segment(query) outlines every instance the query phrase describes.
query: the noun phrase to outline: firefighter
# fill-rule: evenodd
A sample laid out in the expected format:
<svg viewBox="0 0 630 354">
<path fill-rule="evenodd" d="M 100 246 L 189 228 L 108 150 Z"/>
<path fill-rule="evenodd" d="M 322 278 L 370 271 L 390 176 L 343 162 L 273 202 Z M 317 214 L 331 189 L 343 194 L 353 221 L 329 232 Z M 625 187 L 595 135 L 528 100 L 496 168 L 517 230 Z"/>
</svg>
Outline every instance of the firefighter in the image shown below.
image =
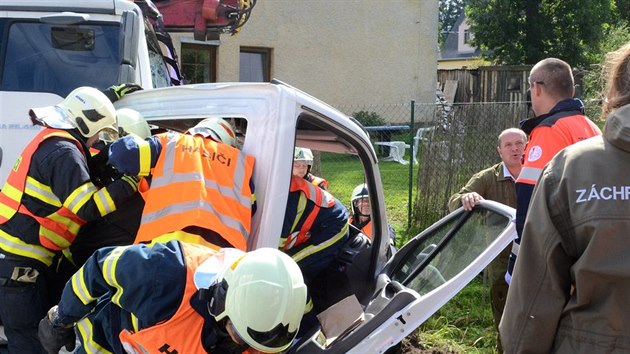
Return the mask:
<svg viewBox="0 0 630 354">
<path fill-rule="evenodd" d="M 350 238 L 355 237 L 360 232 L 366 236 L 371 242 L 373 237 L 373 224 L 371 216 L 372 212 L 367 184 L 363 183 L 355 187 L 351 195 L 351 215 L 348 221 L 351 226 L 349 230 Z M 396 236 L 395 231 L 392 226 L 388 223 L 389 240 L 390 244 L 389 251 L 391 255 L 396 251 L 395 246 Z"/>
<path fill-rule="evenodd" d="M 140 225 L 144 201 L 140 193 L 136 193 L 132 196 L 114 212 L 91 222 L 82 227 L 75 242 L 67 249 L 66 256 L 71 263 L 71 272 L 68 277 L 72 275 L 87 259 L 93 252 L 102 247 L 111 246 L 129 245 L 133 243 Z M 92 179 L 97 186 L 106 186 L 123 176 L 107 163 L 109 145 L 113 142 L 113 136 L 103 139 L 109 143 L 102 146 L 102 150 L 95 156 L 88 159 Z M 150 128 L 143 116 L 135 110 L 127 108 L 117 109 L 118 130 L 121 137 L 132 134 L 142 139 L 148 139 L 151 135 Z"/>
<path fill-rule="evenodd" d="M 309 288 L 309 300 L 303 326 L 305 330 L 316 325 L 315 314 L 328 307 L 336 299 L 329 299 L 329 294 L 322 285 L 328 283 L 327 279 L 333 276 L 332 272 L 338 256 L 348 237 L 348 214 L 345 206 L 325 190 L 311 184 L 301 177 L 292 175 L 288 199 L 279 248 L 292 257 L 300 267 L 306 283 Z"/>
<path fill-rule="evenodd" d="M 371 240 L 372 238 L 372 230 L 371 209 L 368 190 L 366 184 L 362 184 L 355 187 L 351 195 L 351 201 L 350 199 L 352 213 L 349 219 L 349 223 L 355 228 L 351 228 L 350 234 L 352 236 L 360 231 L 364 234 Z"/>
<path fill-rule="evenodd" d="M 236 135 L 231 125 L 222 118 L 206 118 L 183 134 L 174 132 L 161 133 L 144 140 L 131 136 L 123 137 L 112 144 L 109 153 L 109 161 L 119 172 L 147 177 L 140 183 L 140 190 L 145 202 L 142 218 L 134 243 L 147 242 L 161 242 L 172 239 L 204 244 L 211 247 L 234 247 L 246 251 L 252 213 L 255 209 L 252 177 L 254 158 L 241 152 L 237 147 Z"/>
<path fill-rule="evenodd" d="M 306 148 L 296 147 L 294 151 L 293 174 L 297 176 L 305 179 L 309 182 L 327 191 L 329 187 L 328 181 L 321 177 L 316 176 L 311 173 L 311 169 L 313 164 L 313 154 L 311 150 Z"/>
<path fill-rule="evenodd" d="M 50 306 L 58 301 L 63 283 L 55 269 L 62 258 L 60 253 L 72 244 L 80 229 L 87 222 L 100 218 L 114 211 L 137 191 L 137 180 L 130 176 L 124 176 L 101 190 L 91 182 L 86 159 L 89 154 L 89 147 L 98 141 L 100 132 L 104 130 L 117 134 L 116 111 L 107 96 L 97 89 L 89 87 L 80 87 L 71 92 L 62 102 L 54 106 L 30 109 L 29 115 L 33 124 L 45 127 L 27 146 L 15 164 L 0 194 L 0 304 L 0 314 L 9 343 L 9 353 L 40 353 L 44 351 L 37 338 L 37 324 Z"/>
<path fill-rule="evenodd" d="M 287 349 L 296 335 L 306 303 L 306 287 L 299 269 L 292 259 L 276 249 L 264 248 L 246 253 L 233 248 L 216 250 L 202 246 L 173 240 L 166 243 L 142 244 L 124 247 L 109 247 L 97 251 L 66 285 L 61 300 L 41 321 L 39 327 L 40 340 L 49 353 L 57 353 L 64 344 L 69 351 L 74 348 L 76 328 L 82 345 L 78 352 L 150 353 L 240 353 L 249 348 L 259 351 L 273 353 Z"/>
<path fill-rule="evenodd" d="M 280 248 L 290 255 L 298 264 L 307 280 L 316 276 L 330 264 L 348 236 L 348 213 L 344 205 L 326 191 L 307 182 L 303 178 L 293 175 L 291 179 L 290 191 L 284 219 Z"/>
</svg>

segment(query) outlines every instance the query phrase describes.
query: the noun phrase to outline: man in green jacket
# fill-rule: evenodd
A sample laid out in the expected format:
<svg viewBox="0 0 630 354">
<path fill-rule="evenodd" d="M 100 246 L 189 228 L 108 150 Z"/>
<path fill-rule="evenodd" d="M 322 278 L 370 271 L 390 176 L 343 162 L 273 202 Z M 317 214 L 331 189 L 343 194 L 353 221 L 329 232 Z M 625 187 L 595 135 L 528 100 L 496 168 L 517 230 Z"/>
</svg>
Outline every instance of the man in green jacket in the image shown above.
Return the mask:
<svg viewBox="0 0 630 354">
<path fill-rule="evenodd" d="M 493 200 L 512 207 L 516 207 L 516 200 L 515 181 L 520 172 L 522 156 L 527 142 L 527 138 L 524 132 L 517 128 L 509 128 L 499 134 L 497 150 L 502 161 L 473 175 L 463 188 L 458 192 L 452 195 L 448 204 L 449 210 L 453 211 L 462 205 L 466 210 L 472 210 L 474 206 L 484 199 Z M 498 328 L 507 296 L 508 286 L 504 279 L 504 275 L 511 248 L 511 244 L 487 267 L 486 272 L 491 285 L 490 294 L 495 327 L 498 334 Z M 497 348 L 501 353 L 501 345 L 499 336 L 497 336 Z"/>
</svg>

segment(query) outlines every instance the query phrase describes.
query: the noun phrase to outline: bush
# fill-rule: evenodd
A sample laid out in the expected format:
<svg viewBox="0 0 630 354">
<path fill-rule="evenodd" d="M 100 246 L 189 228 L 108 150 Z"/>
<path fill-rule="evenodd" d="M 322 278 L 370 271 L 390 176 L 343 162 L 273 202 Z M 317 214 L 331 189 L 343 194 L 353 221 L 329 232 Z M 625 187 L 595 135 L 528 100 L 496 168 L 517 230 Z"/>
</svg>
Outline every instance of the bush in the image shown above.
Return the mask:
<svg viewBox="0 0 630 354">
<path fill-rule="evenodd" d="M 364 126 L 379 126 L 385 124 L 385 120 L 378 113 L 374 112 L 363 111 L 353 112 L 352 116 L 360 122 Z"/>
</svg>

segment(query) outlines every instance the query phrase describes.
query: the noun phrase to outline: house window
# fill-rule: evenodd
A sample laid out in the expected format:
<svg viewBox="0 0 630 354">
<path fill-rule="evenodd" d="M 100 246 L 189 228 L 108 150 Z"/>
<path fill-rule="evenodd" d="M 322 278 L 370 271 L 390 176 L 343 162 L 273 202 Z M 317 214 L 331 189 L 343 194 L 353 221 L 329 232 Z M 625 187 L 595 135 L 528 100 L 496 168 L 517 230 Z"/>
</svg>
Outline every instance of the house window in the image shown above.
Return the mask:
<svg viewBox="0 0 630 354">
<path fill-rule="evenodd" d="M 182 49 L 181 68 L 186 83 L 199 83 L 216 82 L 216 46 L 185 43 L 182 43 Z"/>
<path fill-rule="evenodd" d="M 271 48 L 262 48 L 242 47 L 240 51 L 240 67 L 239 82 L 268 82 L 271 80 L 270 67 Z"/>
<path fill-rule="evenodd" d="M 468 29 L 464 31 L 464 44 L 470 44 L 470 42 L 472 39 L 472 34 Z"/>
</svg>

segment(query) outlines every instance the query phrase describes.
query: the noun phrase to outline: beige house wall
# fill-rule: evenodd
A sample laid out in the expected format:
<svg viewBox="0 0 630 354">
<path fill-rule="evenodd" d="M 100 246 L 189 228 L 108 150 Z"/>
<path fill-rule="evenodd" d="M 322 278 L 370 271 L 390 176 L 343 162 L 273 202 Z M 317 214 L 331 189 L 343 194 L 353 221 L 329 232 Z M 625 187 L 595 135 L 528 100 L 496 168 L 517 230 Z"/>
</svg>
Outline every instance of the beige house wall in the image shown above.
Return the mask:
<svg viewBox="0 0 630 354">
<path fill-rule="evenodd" d="M 437 68 L 437 33 L 438 1 L 432 0 L 258 0 L 251 17 L 238 35 L 221 35 L 217 57 L 217 82 L 239 81 L 239 50 L 242 46 L 271 48 L 271 77 L 284 81 L 332 105 L 371 105 L 408 104 L 413 98 L 419 103 L 435 103 L 436 72 Z M 192 42 L 192 34 L 174 34 L 177 50 L 179 41 Z M 206 43 L 213 46 L 219 43 Z"/>
</svg>

